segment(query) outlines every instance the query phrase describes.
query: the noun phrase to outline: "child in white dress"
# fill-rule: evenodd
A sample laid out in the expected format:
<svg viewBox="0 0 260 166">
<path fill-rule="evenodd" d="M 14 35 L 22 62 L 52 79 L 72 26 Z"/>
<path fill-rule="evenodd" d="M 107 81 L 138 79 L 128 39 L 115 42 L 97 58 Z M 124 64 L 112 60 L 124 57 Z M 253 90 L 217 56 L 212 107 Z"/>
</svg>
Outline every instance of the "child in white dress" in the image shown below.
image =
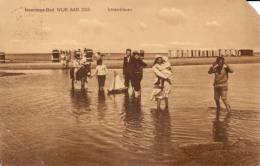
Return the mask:
<svg viewBox="0 0 260 166">
<path fill-rule="evenodd" d="M 171 80 L 173 76 L 172 69 L 171 70 L 171 65 L 167 57 L 158 55 L 157 54 L 155 62 L 153 67 L 152 67 L 154 72 L 156 76 L 156 80 L 154 84 L 154 87 L 152 92 L 151 99 L 152 100 L 156 99 L 156 98 L 164 96 L 162 93 L 165 92 L 168 94 L 170 90 L 171 89 L 166 87 L 170 87 L 171 83 L 172 84 Z M 158 60 L 162 61 L 161 63 L 157 63 Z"/>
</svg>

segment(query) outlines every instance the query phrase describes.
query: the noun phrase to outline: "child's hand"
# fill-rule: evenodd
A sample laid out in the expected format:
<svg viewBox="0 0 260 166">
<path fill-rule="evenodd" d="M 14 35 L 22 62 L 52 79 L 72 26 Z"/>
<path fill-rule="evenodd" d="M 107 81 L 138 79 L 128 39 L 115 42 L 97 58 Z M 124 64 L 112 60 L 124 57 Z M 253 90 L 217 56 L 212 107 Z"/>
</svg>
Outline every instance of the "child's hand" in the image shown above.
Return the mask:
<svg viewBox="0 0 260 166">
<path fill-rule="evenodd" d="M 172 85 L 172 83 L 170 79 L 168 78 L 165 80 L 168 81 L 169 84 Z"/>
<path fill-rule="evenodd" d="M 218 65 L 215 61 L 212 65 L 213 69 L 214 68 L 218 67 Z"/>
</svg>

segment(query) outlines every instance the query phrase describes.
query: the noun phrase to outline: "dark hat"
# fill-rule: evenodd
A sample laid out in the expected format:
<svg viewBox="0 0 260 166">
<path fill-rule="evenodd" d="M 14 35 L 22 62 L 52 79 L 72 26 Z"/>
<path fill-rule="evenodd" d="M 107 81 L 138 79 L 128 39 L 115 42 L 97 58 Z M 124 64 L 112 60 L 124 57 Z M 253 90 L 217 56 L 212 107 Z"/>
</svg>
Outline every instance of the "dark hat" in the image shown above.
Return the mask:
<svg viewBox="0 0 260 166">
<path fill-rule="evenodd" d="M 134 52 L 133 50 L 133 55 L 139 55 L 139 52 L 135 50 Z"/>
</svg>

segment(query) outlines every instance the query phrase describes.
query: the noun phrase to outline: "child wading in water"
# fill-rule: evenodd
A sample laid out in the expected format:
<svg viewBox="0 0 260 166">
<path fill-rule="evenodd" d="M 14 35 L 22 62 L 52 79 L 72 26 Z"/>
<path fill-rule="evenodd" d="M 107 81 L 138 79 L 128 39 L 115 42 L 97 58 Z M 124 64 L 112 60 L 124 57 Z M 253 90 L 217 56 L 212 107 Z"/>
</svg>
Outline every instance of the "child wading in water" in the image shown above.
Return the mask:
<svg viewBox="0 0 260 166">
<path fill-rule="evenodd" d="M 98 59 L 100 60 L 97 60 L 97 66 L 92 76 L 93 77 L 95 75 L 97 75 L 98 83 L 99 87 L 99 91 L 103 91 L 104 89 L 106 77 L 107 72 L 108 74 L 108 70 L 106 66 L 106 65 L 103 64 L 103 60 L 102 59 Z"/>
</svg>

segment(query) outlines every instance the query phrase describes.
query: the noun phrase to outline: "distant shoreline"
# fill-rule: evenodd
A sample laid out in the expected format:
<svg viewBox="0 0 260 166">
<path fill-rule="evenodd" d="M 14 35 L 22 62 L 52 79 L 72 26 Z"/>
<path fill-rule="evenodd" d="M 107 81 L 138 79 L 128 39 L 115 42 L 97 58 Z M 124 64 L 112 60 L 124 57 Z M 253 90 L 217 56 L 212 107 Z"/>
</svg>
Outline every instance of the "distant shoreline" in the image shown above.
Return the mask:
<svg viewBox="0 0 260 166">
<path fill-rule="evenodd" d="M 27 63 L 21 62 L 23 63 L 0 63 L 0 70 L 21 70 L 28 69 L 26 70 L 49 69 L 64 69 L 64 68 L 61 63 L 53 63 L 49 61 L 47 62 L 38 61 L 40 62 L 33 62 Z M 196 65 L 210 65 L 214 62 L 216 58 L 214 57 L 211 57 L 207 58 L 172 58 L 170 59 L 172 66 L 177 66 Z M 232 64 L 243 64 L 260 63 L 260 56 L 253 56 L 249 57 L 227 57 L 225 58 L 227 63 Z M 109 59 L 103 61 L 106 64 L 108 68 L 113 69 L 121 69 L 123 61 L 121 59 L 115 60 L 107 60 Z M 153 61 L 152 57 L 151 58 L 143 60 L 148 64 L 148 68 L 152 67 Z M 96 63 L 94 61 L 92 67 L 95 67 Z"/>
<path fill-rule="evenodd" d="M 0 71 L 0 77 L 14 76 L 19 75 L 24 75 L 24 73 L 9 73 Z"/>
</svg>

